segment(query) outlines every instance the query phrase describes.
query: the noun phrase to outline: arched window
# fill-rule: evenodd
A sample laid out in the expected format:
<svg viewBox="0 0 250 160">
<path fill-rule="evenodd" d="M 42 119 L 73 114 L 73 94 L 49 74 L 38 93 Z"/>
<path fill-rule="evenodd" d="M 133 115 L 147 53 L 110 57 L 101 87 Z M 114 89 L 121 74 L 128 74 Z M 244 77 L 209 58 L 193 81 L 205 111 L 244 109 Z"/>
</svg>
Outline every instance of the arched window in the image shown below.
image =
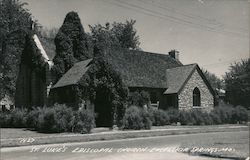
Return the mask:
<svg viewBox="0 0 250 160">
<path fill-rule="evenodd" d="M 200 94 L 200 90 L 196 87 L 193 91 L 193 106 L 200 106 L 201 105 Z"/>
</svg>

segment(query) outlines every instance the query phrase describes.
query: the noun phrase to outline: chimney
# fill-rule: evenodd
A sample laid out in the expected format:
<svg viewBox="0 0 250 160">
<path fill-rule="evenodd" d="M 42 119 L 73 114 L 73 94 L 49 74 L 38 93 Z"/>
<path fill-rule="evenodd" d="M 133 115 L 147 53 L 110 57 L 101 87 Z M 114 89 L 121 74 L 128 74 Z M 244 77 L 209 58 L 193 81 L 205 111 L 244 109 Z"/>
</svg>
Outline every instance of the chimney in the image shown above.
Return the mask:
<svg viewBox="0 0 250 160">
<path fill-rule="evenodd" d="M 175 50 L 170 50 L 172 51 L 168 52 L 170 57 L 175 58 L 173 59 L 179 60 L 179 51 Z"/>
</svg>

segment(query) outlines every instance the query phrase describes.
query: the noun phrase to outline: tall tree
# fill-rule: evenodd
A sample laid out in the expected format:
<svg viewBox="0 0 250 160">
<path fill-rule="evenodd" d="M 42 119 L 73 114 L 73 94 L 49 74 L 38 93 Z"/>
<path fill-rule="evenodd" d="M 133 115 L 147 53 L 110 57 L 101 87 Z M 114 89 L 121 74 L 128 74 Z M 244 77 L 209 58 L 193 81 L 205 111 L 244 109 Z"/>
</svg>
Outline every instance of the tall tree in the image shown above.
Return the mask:
<svg viewBox="0 0 250 160">
<path fill-rule="evenodd" d="M 224 78 L 225 79 L 226 89 L 226 98 L 228 102 L 236 106 L 237 105 L 241 105 L 250 108 L 250 63 L 250 59 L 246 59 L 248 60 L 243 60 L 230 66 L 230 68 L 229 72 L 227 72 Z"/>
<path fill-rule="evenodd" d="M 110 23 L 106 23 L 104 27 L 100 24 L 99 24 L 92 26 L 90 25 L 91 34 L 93 42 L 94 45 L 98 48 L 104 52 L 114 48 L 118 48 L 135 49 L 140 49 L 139 46 L 140 44 L 139 39 L 139 35 L 138 37 L 137 32 L 134 27 L 134 26 L 136 22 L 135 20 L 132 20 L 128 21 L 124 22 L 126 23 L 122 23 L 114 22 L 111 26 Z"/>
<path fill-rule="evenodd" d="M 25 7 L 28 3 L 23 3 L 18 0 L 0 0 L 0 79 L 1 77 L 0 86 L 0 98 L 5 95 L 9 95 L 10 97 L 14 97 L 15 91 L 15 86 L 18 73 L 21 54 L 24 47 L 26 33 L 30 31 L 32 27 L 32 20 L 31 15 Z M 34 22 L 35 26 L 38 23 Z"/>
<path fill-rule="evenodd" d="M 204 69 L 202 69 L 203 72 L 207 79 L 210 83 L 212 87 L 214 90 L 215 91 L 219 89 L 224 89 L 224 87 L 223 80 L 218 77 L 214 74 Z"/>
<path fill-rule="evenodd" d="M 75 62 L 88 59 L 88 58 L 92 57 L 91 52 L 91 48 L 89 44 L 87 39 L 88 37 L 84 30 L 79 17 L 77 13 L 75 12 L 69 12 L 66 16 L 64 20 L 63 24 L 60 28 L 55 38 L 56 51 L 56 55 L 54 59 L 53 60 L 55 65 L 54 66 L 53 70 L 55 74 L 55 79 L 56 81 L 66 72 L 72 67 Z"/>
</svg>

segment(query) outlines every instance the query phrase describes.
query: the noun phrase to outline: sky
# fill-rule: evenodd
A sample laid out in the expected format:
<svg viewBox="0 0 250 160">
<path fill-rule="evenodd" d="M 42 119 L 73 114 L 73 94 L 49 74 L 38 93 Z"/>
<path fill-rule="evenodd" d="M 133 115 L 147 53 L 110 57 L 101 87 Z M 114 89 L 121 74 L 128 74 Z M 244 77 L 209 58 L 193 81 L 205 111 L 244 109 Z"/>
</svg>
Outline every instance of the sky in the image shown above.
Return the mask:
<svg viewBox="0 0 250 160">
<path fill-rule="evenodd" d="M 168 54 L 170 50 L 175 49 L 179 51 L 179 58 L 183 64 L 198 63 L 200 67 L 205 69 L 215 74 L 221 78 L 228 70 L 230 65 L 234 63 L 250 57 L 249 45 L 250 9 L 250 0 L 39 0 L 21 0 L 24 2 L 28 2 L 28 6 L 26 6 L 42 26 L 49 28 L 59 28 L 62 24 L 66 14 L 71 11 L 76 11 L 79 15 L 82 23 L 86 32 L 90 32 L 88 25 L 94 25 L 99 23 L 104 25 L 107 22 L 124 22 L 131 19 L 137 20 L 135 26 L 141 42 L 140 48 L 145 51 L 164 54 Z"/>
</svg>

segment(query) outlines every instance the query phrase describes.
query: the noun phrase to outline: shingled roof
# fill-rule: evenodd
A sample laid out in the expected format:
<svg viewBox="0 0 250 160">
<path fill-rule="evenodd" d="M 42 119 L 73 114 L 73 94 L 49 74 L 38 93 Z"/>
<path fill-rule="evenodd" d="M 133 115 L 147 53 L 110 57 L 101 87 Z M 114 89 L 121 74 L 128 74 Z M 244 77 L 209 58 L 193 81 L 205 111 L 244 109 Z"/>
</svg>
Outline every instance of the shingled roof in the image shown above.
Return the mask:
<svg viewBox="0 0 250 160">
<path fill-rule="evenodd" d="M 182 66 L 182 63 L 166 54 L 160 54 L 148 52 L 131 50 L 118 50 L 111 52 L 107 53 L 106 57 L 107 57 L 109 63 L 121 74 L 123 81 L 127 86 L 132 87 L 139 87 L 160 88 L 167 88 L 166 77 L 166 69 L 175 67 L 180 66 Z"/>
<path fill-rule="evenodd" d="M 198 64 L 188 64 L 190 65 L 186 65 L 169 69 L 166 70 L 167 82 L 168 89 L 163 93 L 165 94 L 169 94 L 178 93 L 181 89 L 183 85 L 188 79 L 191 74 L 192 74 L 195 69 L 197 65 Z"/>
<path fill-rule="evenodd" d="M 77 63 L 62 76 L 59 80 L 53 87 L 53 88 L 57 88 L 70 85 L 77 84 L 78 82 L 81 78 L 87 71 L 89 67 L 88 64 L 93 60 L 91 59 L 87 59 L 89 60 L 81 61 Z"/>
<path fill-rule="evenodd" d="M 108 61 L 113 67 L 114 69 L 120 73 L 123 81 L 128 87 L 138 87 L 159 88 L 167 88 L 166 69 L 175 67 L 182 66 L 181 62 L 165 54 L 159 54 L 141 51 L 129 50 L 117 50 L 115 51 L 111 51 L 105 54 L 105 57 Z M 88 65 L 91 59 L 77 63 L 57 82 L 53 88 L 61 87 L 63 86 L 76 84 L 79 79 L 85 74 L 88 68 Z"/>
<path fill-rule="evenodd" d="M 207 86 L 212 95 L 215 95 L 215 93 L 213 89 L 203 73 L 199 67 L 198 64 L 188 64 L 190 65 L 185 65 L 173 68 L 168 69 L 166 70 L 167 82 L 167 90 L 163 93 L 166 94 L 170 94 L 179 93 L 188 81 L 196 69 Z"/>
</svg>

